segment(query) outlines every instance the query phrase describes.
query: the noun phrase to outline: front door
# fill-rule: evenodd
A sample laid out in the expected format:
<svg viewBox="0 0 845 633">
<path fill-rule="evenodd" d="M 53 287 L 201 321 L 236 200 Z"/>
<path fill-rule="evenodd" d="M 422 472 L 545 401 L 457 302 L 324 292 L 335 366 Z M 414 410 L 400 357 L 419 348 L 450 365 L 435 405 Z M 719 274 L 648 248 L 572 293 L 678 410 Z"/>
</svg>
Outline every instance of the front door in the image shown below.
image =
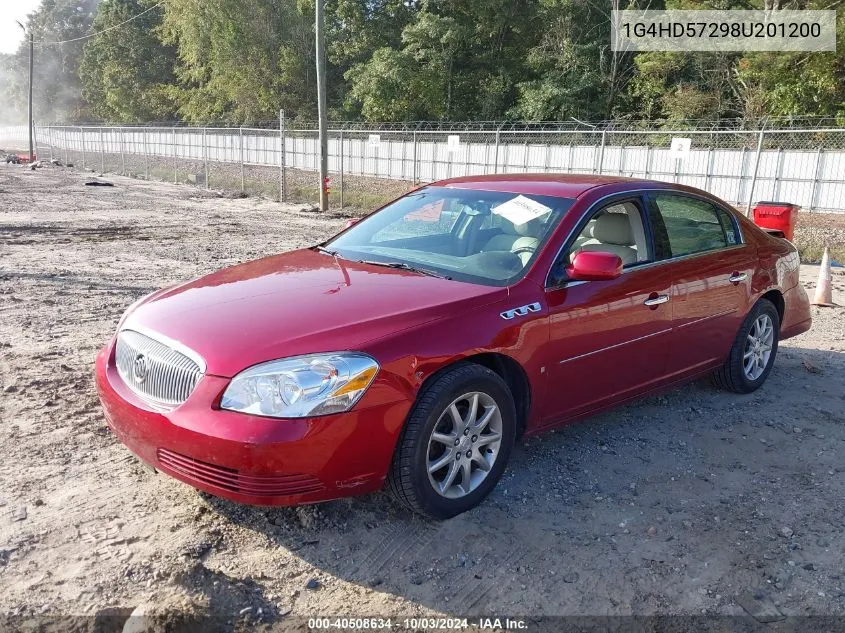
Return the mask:
<svg viewBox="0 0 845 633">
<path fill-rule="evenodd" d="M 557 271 L 581 249 L 613 252 L 623 259 L 623 274 L 615 280 L 585 282 L 562 279 L 547 290 L 550 327 L 547 362 L 548 374 L 545 420 L 549 423 L 584 414 L 644 391 L 665 377 L 667 350 L 672 325 L 671 280 L 655 266 L 654 252 L 643 201 L 637 198 L 628 198 L 612 202 L 588 213 L 574 239 L 562 251 L 563 261 L 556 264 Z"/>
</svg>

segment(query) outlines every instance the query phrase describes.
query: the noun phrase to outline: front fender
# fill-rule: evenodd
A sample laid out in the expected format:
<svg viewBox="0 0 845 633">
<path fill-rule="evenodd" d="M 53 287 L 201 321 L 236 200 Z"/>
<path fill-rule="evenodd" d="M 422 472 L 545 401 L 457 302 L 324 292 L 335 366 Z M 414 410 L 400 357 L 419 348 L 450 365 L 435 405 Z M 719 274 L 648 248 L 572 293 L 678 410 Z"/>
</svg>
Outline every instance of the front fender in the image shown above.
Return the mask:
<svg viewBox="0 0 845 633">
<path fill-rule="evenodd" d="M 496 353 L 509 357 L 521 366 L 528 380 L 533 400 L 541 397 L 545 389 L 542 350 L 548 342 L 549 332 L 548 311 L 544 295 L 539 289 L 531 288 L 526 291 L 511 292 L 502 300 L 480 307 L 474 311 L 444 318 L 393 334 L 366 346 L 365 352 L 378 359 L 383 368 L 407 395 L 409 399 L 415 400 L 426 380 L 439 371 L 471 356 L 484 353 Z M 537 303 L 541 307 L 523 311 L 512 318 L 503 318 L 502 312 Z M 526 426 L 531 427 L 537 407 L 533 407 Z"/>
</svg>

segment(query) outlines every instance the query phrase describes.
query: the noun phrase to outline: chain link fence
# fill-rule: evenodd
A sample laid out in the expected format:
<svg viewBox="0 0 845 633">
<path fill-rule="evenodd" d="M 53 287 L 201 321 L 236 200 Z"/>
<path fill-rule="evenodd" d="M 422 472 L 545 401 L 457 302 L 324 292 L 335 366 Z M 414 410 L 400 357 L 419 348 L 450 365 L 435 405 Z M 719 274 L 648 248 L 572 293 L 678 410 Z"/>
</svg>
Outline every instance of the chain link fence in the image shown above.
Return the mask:
<svg viewBox="0 0 845 633">
<path fill-rule="evenodd" d="M 414 185 L 452 177 L 494 173 L 526 173 L 603 174 L 677 182 L 706 190 L 743 208 L 759 200 L 791 202 L 805 209 L 845 212 L 845 128 L 771 129 L 717 129 L 655 130 L 544 124 L 539 126 L 476 122 L 447 126 L 443 124 L 340 124 L 331 126 L 328 137 L 331 206 L 370 208 Z M 316 126 L 287 127 L 282 116 L 275 128 L 126 126 L 36 126 L 37 156 L 96 171 L 262 195 L 280 200 L 318 202 L 319 141 Z M 28 132 L 26 126 L 0 127 L 0 143 L 26 143 Z M 689 150 L 680 154 L 671 147 L 675 138 L 689 139 Z"/>
</svg>

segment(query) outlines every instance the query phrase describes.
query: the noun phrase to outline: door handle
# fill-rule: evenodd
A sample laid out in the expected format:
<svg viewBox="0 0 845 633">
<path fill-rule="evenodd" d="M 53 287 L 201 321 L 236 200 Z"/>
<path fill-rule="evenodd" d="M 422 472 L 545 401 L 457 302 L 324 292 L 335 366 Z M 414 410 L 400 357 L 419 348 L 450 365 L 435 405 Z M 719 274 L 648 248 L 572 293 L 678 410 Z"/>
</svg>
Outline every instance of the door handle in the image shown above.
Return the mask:
<svg viewBox="0 0 845 633">
<path fill-rule="evenodd" d="M 741 273 L 736 273 L 732 274 L 729 278 L 729 281 L 733 283 L 738 283 L 746 279 L 747 277 L 747 273 L 743 272 Z"/>
<path fill-rule="evenodd" d="M 651 307 L 659 305 L 668 302 L 670 298 L 668 295 L 658 295 L 658 296 L 644 300 L 644 305 Z"/>
</svg>

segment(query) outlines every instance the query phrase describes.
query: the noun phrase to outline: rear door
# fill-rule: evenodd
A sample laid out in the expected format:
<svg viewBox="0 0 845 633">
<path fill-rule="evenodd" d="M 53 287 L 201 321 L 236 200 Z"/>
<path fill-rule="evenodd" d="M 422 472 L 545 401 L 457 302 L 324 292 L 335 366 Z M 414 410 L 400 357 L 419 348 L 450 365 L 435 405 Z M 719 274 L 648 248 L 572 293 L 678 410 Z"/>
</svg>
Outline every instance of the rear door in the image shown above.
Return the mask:
<svg viewBox="0 0 845 633">
<path fill-rule="evenodd" d="M 548 389 L 543 417 L 551 424 L 563 419 L 580 415 L 627 398 L 652 386 L 665 376 L 667 347 L 671 326 L 671 279 L 653 266 L 655 259 L 643 200 L 638 197 L 624 197 L 598 205 L 586 213 L 579 226 L 564 246 L 550 276 L 546 293 L 550 323 L 550 339 L 547 347 Z M 573 253 L 586 245 L 592 250 L 604 250 L 626 256 L 623 274 L 616 279 L 605 281 L 569 281 L 559 277 L 559 271 L 568 264 Z M 629 235 L 607 236 L 605 231 L 595 230 L 601 214 L 629 217 L 631 230 Z"/>
<path fill-rule="evenodd" d="M 672 278 L 671 301 L 673 308 L 673 328 L 667 362 L 668 376 L 678 378 L 723 361 L 726 357 L 749 306 L 750 287 L 756 254 L 753 248 L 744 243 L 738 224 L 729 212 L 707 199 L 672 191 L 660 191 L 649 194 L 649 210 L 659 268 L 665 268 Z"/>
</svg>

